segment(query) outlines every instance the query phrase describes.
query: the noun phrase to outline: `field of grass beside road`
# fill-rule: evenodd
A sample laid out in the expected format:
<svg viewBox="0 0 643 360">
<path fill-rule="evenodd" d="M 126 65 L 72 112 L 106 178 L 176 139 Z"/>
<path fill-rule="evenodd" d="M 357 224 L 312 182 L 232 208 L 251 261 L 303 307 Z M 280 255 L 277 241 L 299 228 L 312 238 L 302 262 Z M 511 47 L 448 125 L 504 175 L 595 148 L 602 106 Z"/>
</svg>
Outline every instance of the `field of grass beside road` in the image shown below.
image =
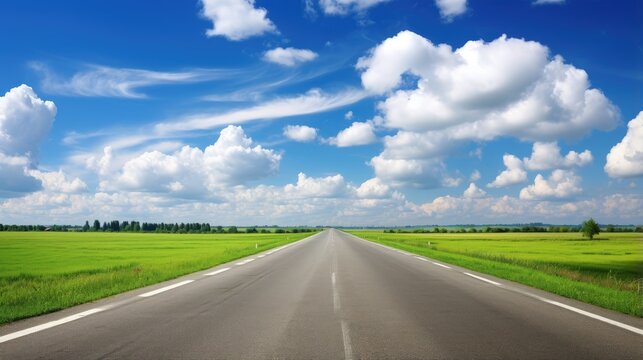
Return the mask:
<svg viewBox="0 0 643 360">
<path fill-rule="evenodd" d="M 376 231 L 349 231 L 355 235 L 365 239 L 463 267 L 520 283 L 578 300 L 639 317 L 643 317 L 643 298 L 640 287 L 643 276 L 643 236 L 639 233 L 602 233 L 593 240 L 583 239 L 579 233 L 493 233 L 432 234 L 386 233 Z"/>
<path fill-rule="evenodd" d="M 0 324 L 65 308 L 166 280 L 197 271 L 295 241 L 311 235 L 313 233 L 279 234 L 154 234 L 83 232 L 0 232 Z"/>
</svg>

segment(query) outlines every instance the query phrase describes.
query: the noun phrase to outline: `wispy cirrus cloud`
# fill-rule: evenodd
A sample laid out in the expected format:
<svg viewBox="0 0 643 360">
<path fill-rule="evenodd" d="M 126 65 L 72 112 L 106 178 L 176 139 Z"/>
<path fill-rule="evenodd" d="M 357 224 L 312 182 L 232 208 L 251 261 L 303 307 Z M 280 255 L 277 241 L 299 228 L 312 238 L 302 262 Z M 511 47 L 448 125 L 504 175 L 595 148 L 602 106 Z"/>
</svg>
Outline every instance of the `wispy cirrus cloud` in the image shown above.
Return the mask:
<svg viewBox="0 0 643 360">
<path fill-rule="evenodd" d="M 319 6 L 323 12 L 327 15 L 346 15 L 350 13 L 360 13 L 365 11 L 370 8 L 379 4 L 390 1 L 391 0 L 319 0 Z M 310 7 L 306 8 L 309 9 Z"/>
<path fill-rule="evenodd" d="M 168 72 L 128 68 L 117 68 L 93 64 L 85 65 L 83 69 L 68 77 L 62 76 L 51 69 L 43 63 L 33 61 L 30 66 L 42 75 L 41 85 L 46 92 L 72 96 L 99 97 L 144 98 L 148 96 L 139 89 L 153 86 L 162 85 L 194 83 L 210 81 L 227 78 L 237 73 L 237 70 L 221 69 L 204 69 L 200 68 L 174 72 Z"/>
<path fill-rule="evenodd" d="M 230 125 L 237 125 L 250 122 L 264 120 L 271 120 L 295 116 L 314 114 L 332 110 L 358 102 L 370 95 L 368 92 L 358 89 L 349 89 L 335 93 L 324 93 L 316 88 L 305 93 L 288 97 L 278 98 L 247 107 L 220 113 L 206 113 L 189 115 L 177 118 L 170 121 L 148 123 L 134 131 L 130 128 L 105 129 L 97 133 L 88 134 L 70 133 L 69 145 L 82 140 L 92 138 L 89 150 L 81 144 L 76 144 L 78 149 L 68 160 L 72 164 L 84 166 L 98 161 L 108 155 L 114 159 L 120 158 L 119 162 L 144 150 L 151 151 L 161 144 L 167 143 L 176 144 L 168 140 L 189 138 L 202 136 L 213 129 Z M 108 149 L 109 154 L 105 153 Z"/>
<path fill-rule="evenodd" d="M 561 4 L 565 3 L 565 0 L 536 0 L 532 2 L 534 3 L 532 4 L 536 5 L 555 4 Z"/>
<path fill-rule="evenodd" d="M 363 90 L 351 89 L 331 94 L 325 93 L 317 89 L 313 89 L 302 95 L 280 98 L 242 109 L 235 110 L 221 114 L 199 114 L 168 122 L 159 123 L 154 126 L 155 132 L 159 134 L 205 130 L 230 124 L 240 124 L 256 120 L 266 120 L 319 113 L 355 103 L 367 97 L 369 93 Z"/>
</svg>

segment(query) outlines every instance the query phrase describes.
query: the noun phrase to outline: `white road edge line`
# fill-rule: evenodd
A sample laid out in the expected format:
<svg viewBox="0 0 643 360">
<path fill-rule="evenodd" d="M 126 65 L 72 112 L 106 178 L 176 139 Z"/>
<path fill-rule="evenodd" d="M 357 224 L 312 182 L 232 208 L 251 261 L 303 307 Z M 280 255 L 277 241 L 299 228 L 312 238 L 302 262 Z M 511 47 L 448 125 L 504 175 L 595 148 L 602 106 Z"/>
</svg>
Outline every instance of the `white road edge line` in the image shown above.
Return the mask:
<svg viewBox="0 0 643 360">
<path fill-rule="evenodd" d="M 80 319 L 87 316 L 103 311 L 107 309 L 107 306 L 102 308 L 96 308 L 85 311 L 77 314 L 71 315 L 61 319 L 53 321 L 29 328 L 19 331 L 2 336 L 0 336 L 0 343 L 3 343 L 12 340 L 57 326 Z"/>
<path fill-rule="evenodd" d="M 560 307 L 579 314 L 601 321 L 635 333 L 643 336 L 643 330 L 614 320 L 579 309 L 556 301 L 550 300 L 545 298 L 537 297 L 540 300 L 549 304 Z"/>
<path fill-rule="evenodd" d="M 464 274 L 482 281 L 492 284 L 496 286 L 502 286 L 502 284 L 485 278 L 467 272 L 463 272 L 463 274 Z"/>
<path fill-rule="evenodd" d="M 213 276 L 222 273 L 231 269 L 231 268 L 227 267 L 229 268 L 224 268 L 208 273 L 204 274 L 204 276 Z"/>
<path fill-rule="evenodd" d="M 589 317 L 638 334 L 643 336 L 643 330 L 630 325 L 613 320 L 605 317 L 582 310 L 556 301 L 547 299 L 537 295 L 510 287 L 505 287 L 500 283 L 472 274 L 466 272 L 462 272 L 469 276 L 507 289 L 536 299 L 549 304 L 563 308 L 581 315 Z M 367 240 L 361 238 L 349 233 L 344 233 L 359 240 L 391 250 L 399 251 L 398 250 Z M 431 262 L 435 265 L 450 269 L 453 269 L 451 267 L 435 262 Z"/>
<path fill-rule="evenodd" d="M 432 262 L 432 264 L 448 269 L 452 269 L 451 267 L 437 262 Z"/>
<path fill-rule="evenodd" d="M 430 261 L 426 259 L 418 256 L 415 256 L 416 259 L 427 262 Z"/>
<path fill-rule="evenodd" d="M 74 321 L 93 314 L 104 311 L 110 308 L 110 306 L 92 309 L 57 320 L 46 323 L 29 328 L 5 335 L 0 336 L 0 343 L 2 343 L 41 331 L 57 326 Z M 185 285 L 194 281 L 195 280 L 186 280 L 181 282 L 142 294 L 138 297 L 150 297 L 169 290 Z M 277 249 L 274 249 L 264 255 L 256 256 L 260 258 L 269 255 L 301 241 L 297 240 L 296 242 Z M 204 276 L 213 276 L 229 270 L 231 268 L 223 268 L 210 273 L 204 274 Z M 254 259 L 250 259 L 243 262 L 244 264 L 255 260 Z M 314 236 L 320 234 L 320 233 L 313 235 Z"/>
<path fill-rule="evenodd" d="M 250 258 L 252 259 L 248 259 L 235 263 L 235 265 L 239 266 L 244 265 L 255 260 L 254 258 Z"/>
<path fill-rule="evenodd" d="M 171 285 L 152 291 L 139 295 L 139 297 L 150 297 L 164 292 L 190 283 L 194 281 L 195 280 L 187 280 Z"/>
<path fill-rule="evenodd" d="M 262 258 L 266 256 L 265 254 L 260 254 L 262 255 L 258 255 L 257 258 Z"/>
</svg>

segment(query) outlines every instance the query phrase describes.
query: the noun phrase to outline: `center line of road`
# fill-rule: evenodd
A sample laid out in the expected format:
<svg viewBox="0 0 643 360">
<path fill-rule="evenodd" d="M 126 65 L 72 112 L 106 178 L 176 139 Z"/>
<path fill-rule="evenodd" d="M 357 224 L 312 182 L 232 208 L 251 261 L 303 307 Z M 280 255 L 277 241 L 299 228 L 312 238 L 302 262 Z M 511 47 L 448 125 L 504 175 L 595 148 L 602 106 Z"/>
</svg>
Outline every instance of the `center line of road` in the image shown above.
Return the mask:
<svg viewBox="0 0 643 360">
<path fill-rule="evenodd" d="M 0 343 L 2 343 L 21 337 L 28 335 L 73 321 L 77 320 L 90 315 L 106 310 L 108 308 L 95 308 L 76 314 L 57 320 L 36 326 L 12 333 L 0 337 Z"/>
<path fill-rule="evenodd" d="M 464 272 L 464 274 L 482 281 L 498 286 L 501 286 L 502 284 L 476 275 L 466 272 Z"/>
<path fill-rule="evenodd" d="M 195 280 L 187 280 L 171 285 L 152 291 L 139 295 L 139 297 L 150 297 L 169 290 L 185 285 L 194 281 Z"/>
<path fill-rule="evenodd" d="M 204 276 L 211 276 L 216 275 L 222 273 L 231 269 L 231 268 L 227 267 L 229 268 L 224 268 L 208 273 L 204 274 Z"/>
<path fill-rule="evenodd" d="M 342 317 L 340 320 L 345 357 L 346 360 L 353 360 L 353 354 L 348 324 Z M 334 271 L 331 276 L 332 287 L 333 295 L 333 301 L 334 311 L 337 315 L 340 313 L 341 305 L 336 283 L 336 274 Z"/>
<path fill-rule="evenodd" d="M 335 272 L 333 272 L 331 277 L 332 283 L 333 297 L 333 301 L 334 313 L 338 313 L 340 309 L 340 302 L 338 292 L 336 286 L 336 277 Z"/>
<path fill-rule="evenodd" d="M 349 333 L 349 329 L 348 325 L 346 321 L 342 319 L 341 322 L 341 327 L 343 339 L 344 346 L 345 358 L 347 360 L 351 360 L 353 359 L 353 355 L 351 342 Z"/>
</svg>

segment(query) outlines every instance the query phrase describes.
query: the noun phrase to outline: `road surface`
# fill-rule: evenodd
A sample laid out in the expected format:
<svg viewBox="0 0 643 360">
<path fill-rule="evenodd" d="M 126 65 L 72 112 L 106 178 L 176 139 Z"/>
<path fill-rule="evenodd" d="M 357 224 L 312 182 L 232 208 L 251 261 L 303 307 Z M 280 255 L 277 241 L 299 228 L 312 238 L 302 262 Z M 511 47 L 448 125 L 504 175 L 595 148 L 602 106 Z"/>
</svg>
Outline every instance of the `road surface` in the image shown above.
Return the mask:
<svg viewBox="0 0 643 360">
<path fill-rule="evenodd" d="M 278 250 L 273 250 L 178 279 L 59 312 L 14 323 L 0 328 L 0 359 L 469 359 L 643 359 L 643 320 L 566 299 L 513 283 L 377 245 L 336 230 L 330 229 Z"/>
</svg>

